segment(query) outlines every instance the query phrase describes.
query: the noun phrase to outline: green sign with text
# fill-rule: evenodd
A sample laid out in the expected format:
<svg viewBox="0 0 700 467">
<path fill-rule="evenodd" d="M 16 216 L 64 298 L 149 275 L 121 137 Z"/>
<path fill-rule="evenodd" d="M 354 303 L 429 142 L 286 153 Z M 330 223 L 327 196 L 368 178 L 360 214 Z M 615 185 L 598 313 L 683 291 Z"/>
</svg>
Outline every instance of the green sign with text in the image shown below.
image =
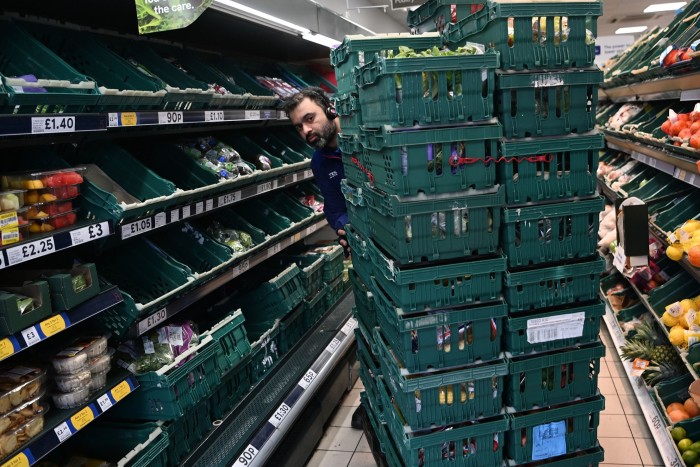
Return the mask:
<svg viewBox="0 0 700 467">
<path fill-rule="evenodd" d="M 188 26 L 194 22 L 211 4 L 213 0 L 135 0 L 139 33 L 144 34 L 183 28 Z"/>
</svg>

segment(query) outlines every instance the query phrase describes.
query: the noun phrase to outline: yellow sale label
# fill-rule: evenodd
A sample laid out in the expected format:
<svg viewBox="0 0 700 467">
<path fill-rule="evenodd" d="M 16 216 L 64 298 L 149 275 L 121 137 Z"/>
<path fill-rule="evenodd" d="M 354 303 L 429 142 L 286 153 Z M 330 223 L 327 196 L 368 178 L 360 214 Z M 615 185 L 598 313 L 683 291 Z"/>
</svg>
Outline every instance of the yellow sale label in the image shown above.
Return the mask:
<svg viewBox="0 0 700 467">
<path fill-rule="evenodd" d="M 122 126 L 135 126 L 137 123 L 137 114 L 133 112 L 127 112 L 121 114 L 121 122 Z"/>
<path fill-rule="evenodd" d="M 71 421 L 76 430 L 80 430 L 92 421 L 94 420 L 94 414 L 91 407 L 87 406 L 81 410 L 71 417 Z"/>
<path fill-rule="evenodd" d="M 42 331 L 46 337 L 51 336 L 65 329 L 66 329 L 66 323 L 63 317 L 59 314 L 41 322 L 40 325 Z"/>
<path fill-rule="evenodd" d="M 16 243 L 20 241 L 20 233 L 18 227 L 10 227 L 6 228 L 2 228 L 1 230 L 0 243 L 3 245 L 8 245 Z"/>
<path fill-rule="evenodd" d="M 0 467 L 29 467 L 29 460 L 24 453 L 20 453 L 8 461 L 2 464 Z"/>
<path fill-rule="evenodd" d="M 119 401 L 125 397 L 131 392 L 131 388 L 126 380 L 120 383 L 111 390 L 111 393 L 115 401 Z"/>
<path fill-rule="evenodd" d="M 0 214 L 0 228 L 18 227 L 19 223 L 18 221 L 19 219 L 16 211 L 13 211 Z"/>
<path fill-rule="evenodd" d="M 7 338 L 3 338 L 0 342 L 0 360 L 3 360 L 14 354 L 14 347 L 11 341 Z"/>
</svg>

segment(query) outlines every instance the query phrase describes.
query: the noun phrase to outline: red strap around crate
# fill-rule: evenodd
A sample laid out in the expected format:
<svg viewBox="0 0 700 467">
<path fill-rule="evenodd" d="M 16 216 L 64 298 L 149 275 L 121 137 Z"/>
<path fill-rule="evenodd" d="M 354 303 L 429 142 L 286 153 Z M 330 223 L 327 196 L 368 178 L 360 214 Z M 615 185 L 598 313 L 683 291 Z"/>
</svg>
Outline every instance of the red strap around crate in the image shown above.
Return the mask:
<svg viewBox="0 0 700 467">
<path fill-rule="evenodd" d="M 372 173 L 367 168 L 362 165 L 358 159 L 354 156 L 353 157 L 352 155 L 351 160 L 360 170 L 366 174 L 370 182 L 374 182 L 374 177 Z"/>
<path fill-rule="evenodd" d="M 495 159 L 491 157 L 481 158 L 457 157 L 459 156 L 454 155 L 449 158 L 449 162 L 450 166 L 455 167 L 465 164 L 471 164 L 481 162 L 486 165 L 493 163 L 503 163 L 501 162 L 509 163 L 516 162 L 520 163 L 525 162 L 551 162 L 553 155 L 551 154 L 542 155 L 521 157 L 502 157 Z"/>
</svg>

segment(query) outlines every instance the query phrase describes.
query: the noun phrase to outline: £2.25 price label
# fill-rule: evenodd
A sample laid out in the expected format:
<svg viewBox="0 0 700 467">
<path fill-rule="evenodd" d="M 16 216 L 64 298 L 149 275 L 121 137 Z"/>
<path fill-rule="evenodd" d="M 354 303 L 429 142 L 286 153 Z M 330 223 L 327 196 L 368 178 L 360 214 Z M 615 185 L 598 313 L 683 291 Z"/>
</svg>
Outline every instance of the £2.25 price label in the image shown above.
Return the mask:
<svg viewBox="0 0 700 467">
<path fill-rule="evenodd" d="M 56 249 L 53 237 L 49 237 L 43 239 L 9 248 L 7 251 L 9 265 L 13 265 L 49 254 L 54 253 Z"/>
<path fill-rule="evenodd" d="M 31 122 L 31 130 L 32 134 L 47 134 L 60 133 L 75 132 L 76 126 L 75 116 L 59 115 L 61 116 L 32 117 Z"/>
</svg>

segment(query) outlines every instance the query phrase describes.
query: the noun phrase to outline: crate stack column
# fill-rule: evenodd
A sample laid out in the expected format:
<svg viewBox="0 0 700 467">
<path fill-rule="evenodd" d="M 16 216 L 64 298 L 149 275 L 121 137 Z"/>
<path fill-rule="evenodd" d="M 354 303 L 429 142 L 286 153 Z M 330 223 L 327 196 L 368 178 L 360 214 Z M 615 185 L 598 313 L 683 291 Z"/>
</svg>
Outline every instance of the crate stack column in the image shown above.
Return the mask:
<svg viewBox="0 0 700 467">
<path fill-rule="evenodd" d="M 500 61 L 497 53 L 468 54 L 466 49 L 450 56 L 439 51 L 443 38 L 434 33 L 414 36 L 348 37 L 332 56 L 341 92 L 336 102 L 341 121 L 340 146 L 342 150 L 346 179 L 343 183 L 351 224 L 347 229 L 353 261 L 351 276 L 355 292 L 361 374 L 366 390 L 362 397 L 371 422 L 392 465 L 428 465 L 501 466 L 508 421 L 502 402 L 508 364 L 502 354 L 502 335 L 507 308 L 502 296 L 505 257 L 498 252 L 499 226 L 505 199 L 504 189 L 496 185 L 496 165 L 490 162 L 497 154 L 502 128 L 493 118 L 495 73 Z M 346 79 L 352 66 L 353 82 Z M 413 48 L 414 55 L 399 46 Z"/>
</svg>

